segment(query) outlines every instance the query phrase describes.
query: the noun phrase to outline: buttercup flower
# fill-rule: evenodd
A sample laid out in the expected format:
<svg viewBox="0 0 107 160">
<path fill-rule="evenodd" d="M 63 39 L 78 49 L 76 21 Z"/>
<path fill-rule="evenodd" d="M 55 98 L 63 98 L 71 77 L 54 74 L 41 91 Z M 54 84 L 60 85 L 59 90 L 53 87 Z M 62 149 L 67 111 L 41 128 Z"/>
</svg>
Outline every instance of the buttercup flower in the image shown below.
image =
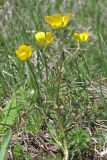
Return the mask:
<svg viewBox="0 0 107 160">
<path fill-rule="evenodd" d="M 22 60 L 27 60 L 32 54 L 32 50 L 31 46 L 30 46 L 23 44 L 21 46 L 20 45 L 16 51 L 16 54 L 19 59 Z"/>
<path fill-rule="evenodd" d="M 84 32 L 82 33 L 78 34 L 80 33 L 74 33 L 74 37 L 76 42 L 87 42 L 88 41 L 89 33 L 88 32 Z"/>
<path fill-rule="evenodd" d="M 56 13 L 58 14 L 55 14 L 51 16 L 45 16 L 44 21 L 45 19 L 45 23 L 46 21 L 53 29 L 57 29 L 62 27 L 66 27 L 68 23 L 70 20 L 71 14 L 69 13 L 64 16 L 60 15 L 62 14 Z"/>
<path fill-rule="evenodd" d="M 46 32 L 39 32 L 35 34 L 35 38 L 38 44 L 39 45 L 43 45 L 47 46 L 48 45 L 52 42 L 53 38 L 53 35 L 49 32 L 44 33 Z"/>
</svg>

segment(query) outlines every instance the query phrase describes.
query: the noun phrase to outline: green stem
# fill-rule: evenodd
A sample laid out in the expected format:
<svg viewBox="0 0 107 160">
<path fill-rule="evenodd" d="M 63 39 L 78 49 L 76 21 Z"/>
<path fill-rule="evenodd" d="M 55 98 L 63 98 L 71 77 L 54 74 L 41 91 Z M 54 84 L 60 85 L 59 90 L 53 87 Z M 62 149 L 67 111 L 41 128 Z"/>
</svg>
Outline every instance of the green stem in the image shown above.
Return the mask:
<svg viewBox="0 0 107 160">
<path fill-rule="evenodd" d="M 59 104 L 59 96 L 60 88 L 61 80 L 62 70 L 63 56 L 63 52 L 61 42 L 62 37 L 61 36 L 61 32 L 59 28 L 59 39 L 60 37 L 59 44 L 59 50 L 60 58 L 59 62 L 60 60 L 59 67 L 61 68 L 58 68 L 58 74 L 57 72 L 58 76 L 58 84 L 57 88 L 58 86 L 57 91 L 57 101 L 56 99 L 57 103 L 57 106 L 59 106 L 58 102 Z"/>
<path fill-rule="evenodd" d="M 80 81 L 82 81 L 80 70 L 78 64 L 77 59 L 75 59 L 75 63 L 77 68 L 78 76 L 78 81 L 82 82 Z"/>
<path fill-rule="evenodd" d="M 57 91 L 57 106 L 59 102 L 59 98 L 60 88 L 61 81 L 62 69 L 62 55 L 61 53 L 60 62 L 60 69 L 58 71 L 58 84 L 57 88 L 58 86 Z"/>
<path fill-rule="evenodd" d="M 46 46 L 43 50 L 42 48 L 42 53 L 40 48 L 39 52 L 40 52 L 42 56 L 41 59 L 42 63 L 44 66 L 45 67 L 46 79 L 48 82 L 48 69 L 47 58 L 46 54 L 47 48 Z"/>
<path fill-rule="evenodd" d="M 41 105 L 41 99 L 39 86 L 36 75 L 35 74 L 31 65 L 29 61 L 27 61 L 27 64 L 33 76 L 36 86 L 36 87 L 38 94 L 39 105 Z"/>
<path fill-rule="evenodd" d="M 64 155 L 64 160 L 68 160 L 68 155 L 69 157 L 68 152 L 68 150 L 65 137 L 65 134 L 62 122 L 60 113 L 60 109 L 58 105 L 57 107 L 56 112 L 57 113 L 57 117 L 59 125 L 59 126 L 61 133 L 62 137 L 62 141 L 63 147 L 62 148 Z"/>
<path fill-rule="evenodd" d="M 48 83 L 48 67 L 47 62 L 47 58 L 44 52 L 44 60 L 46 73 L 46 79 Z"/>
<path fill-rule="evenodd" d="M 82 59 L 84 63 L 84 65 L 87 71 L 88 75 L 88 79 L 90 82 L 90 72 L 88 66 L 88 65 L 84 56 L 84 52 L 83 54 L 80 50 L 80 53 L 82 57 Z M 84 50 L 84 45 L 83 47 L 83 52 Z"/>
<path fill-rule="evenodd" d="M 63 56 L 64 58 L 61 42 L 61 38 L 62 40 L 61 34 L 59 29 L 59 36 L 60 38 L 59 43 L 60 57 L 60 65 L 59 63 L 60 67 L 59 65 L 60 68 L 58 68 L 58 82 L 57 86 L 58 84 L 57 88 L 58 86 L 57 90 L 56 105 L 57 103 L 56 113 L 58 121 L 59 127 L 61 132 L 62 138 L 62 144 L 63 148 L 62 148 L 64 155 L 64 160 L 68 160 L 68 151 L 66 142 L 65 138 L 65 134 L 61 118 L 60 111 L 59 101 L 60 89 L 62 75 L 62 71 L 63 61 Z"/>
</svg>

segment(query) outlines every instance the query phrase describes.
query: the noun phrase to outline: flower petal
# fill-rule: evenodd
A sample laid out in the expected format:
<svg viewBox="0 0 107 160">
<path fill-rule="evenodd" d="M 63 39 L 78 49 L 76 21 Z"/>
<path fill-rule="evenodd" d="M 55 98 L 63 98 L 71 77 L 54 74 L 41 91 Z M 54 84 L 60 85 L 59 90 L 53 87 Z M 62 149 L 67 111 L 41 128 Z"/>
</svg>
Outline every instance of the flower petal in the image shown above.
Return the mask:
<svg viewBox="0 0 107 160">
<path fill-rule="evenodd" d="M 66 26 L 70 20 L 71 16 L 71 14 L 69 13 L 64 16 L 63 17 L 63 21 L 62 26 L 65 27 L 66 27 Z"/>
<path fill-rule="evenodd" d="M 44 18 L 45 22 L 47 22 L 50 26 L 51 24 L 52 28 L 56 29 L 60 27 L 61 27 L 62 23 L 62 18 L 61 14 L 57 13 L 57 14 L 52 15 L 54 16 L 45 16 L 45 20 Z"/>
<path fill-rule="evenodd" d="M 48 45 L 52 42 L 53 38 L 53 36 L 50 32 L 46 32 L 46 45 Z"/>
<path fill-rule="evenodd" d="M 81 40 L 78 33 L 74 33 L 74 35 L 75 41 L 80 42 Z"/>
<path fill-rule="evenodd" d="M 39 32 L 35 34 L 35 38 L 38 44 L 41 45 L 45 44 L 46 40 L 45 33 L 43 32 Z"/>
<path fill-rule="evenodd" d="M 23 44 L 20 46 L 19 47 L 16 51 L 16 53 L 17 57 L 21 60 L 27 60 L 32 54 L 32 50 L 31 46 L 28 46 L 24 44 Z"/>
<path fill-rule="evenodd" d="M 80 42 L 84 42 L 88 41 L 89 33 L 88 32 L 84 32 L 79 34 L 78 33 L 74 33 L 74 35 L 75 41 Z"/>
</svg>

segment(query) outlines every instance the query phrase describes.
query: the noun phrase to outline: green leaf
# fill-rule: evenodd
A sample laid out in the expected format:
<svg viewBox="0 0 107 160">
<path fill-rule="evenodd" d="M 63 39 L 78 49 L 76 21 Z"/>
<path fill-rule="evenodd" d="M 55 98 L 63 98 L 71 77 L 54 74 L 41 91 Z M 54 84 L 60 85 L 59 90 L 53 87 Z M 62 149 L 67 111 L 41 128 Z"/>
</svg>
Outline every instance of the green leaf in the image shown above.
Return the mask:
<svg viewBox="0 0 107 160">
<path fill-rule="evenodd" d="M 25 104 L 26 100 L 25 102 L 25 92 L 23 88 L 19 88 L 16 92 L 14 92 L 9 102 L 5 108 L 4 108 L 3 112 L 3 116 L 2 120 L 0 124 L 0 133 L 4 133 L 9 126 L 11 126 L 15 123 L 16 119 L 19 115 L 20 111 L 22 111 L 26 105 Z"/>
<path fill-rule="evenodd" d="M 32 133 L 38 134 L 40 130 L 41 123 L 43 122 L 43 117 L 41 117 L 40 113 L 36 110 L 37 111 L 32 110 L 27 117 L 26 122 L 26 130 L 29 131 L 34 132 Z"/>
<path fill-rule="evenodd" d="M 9 128 L 3 139 L 2 143 L 1 141 L 0 154 L 0 160 L 6 160 L 7 159 L 6 156 L 8 147 L 12 136 L 12 130 L 13 129 Z"/>
<path fill-rule="evenodd" d="M 13 152 L 14 157 L 18 159 L 19 158 L 23 155 L 23 152 L 21 144 L 20 144 L 18 141 L 14 147 Z"/>
</svg>

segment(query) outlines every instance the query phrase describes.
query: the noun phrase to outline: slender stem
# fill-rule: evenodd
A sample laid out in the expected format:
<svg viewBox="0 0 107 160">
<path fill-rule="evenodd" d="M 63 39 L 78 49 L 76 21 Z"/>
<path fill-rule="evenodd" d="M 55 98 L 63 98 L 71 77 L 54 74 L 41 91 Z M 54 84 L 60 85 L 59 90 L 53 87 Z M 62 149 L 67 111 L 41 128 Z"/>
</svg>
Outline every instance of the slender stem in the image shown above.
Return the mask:
<svg viewBox="0 0 107 160">
<path fill-rule="evenodd" d="M 57 103 L 57 106 L 59 106 L 58 102 L 59 104 L 59 97 L 60 87 L 62 74 L 62 68 L 63 58 L 63 54 L 61 42 L 62 37 L 61 36 L 61 32 L 59 28 L 59 39 L 60 37 L 59 42 L 59 50 L 60 58 L 59 67 L 61 68 L 58 68 L 58 74 L 57 72 L 58 76 L 58 82 L 57 95 L 57 101 L 56 99 Z"/>
<path fill-rule="evenodd" d="M 39 86 L 36 75 L 35 74 L 29 61 L 27 61 L 27 64 L 33 76 L 36 86 L 36 88 L 38 92 L 38 98 L 39 96 L 38 100 L 39 99 L 39 104 L 41 104 L 41 100 L 40 99 L 41 99 Z"/>
<path fill-rule="evenodd" d="M 45 68 L 45 73 L 46 73 L 46 79 L 48 81 L 48 65 L 47 65 L 47 56 L 46 56 L 46 50 L 47 50 L 47 47 L 45 47 L 44 49 L 42 48 L 42 50 L 41 50 L 41 48 L 40 48 L 39 52 L 41 53 L 42 57 L 41 57 L 42 64 L 44 65 Z M 42 51 L 42 52 L 41 52 Z"/>
<path fill-rule="evenodd" d="M 65 147 L 64 152 L 64 160 L 68 160 L 69 156 L 67 145 L 65 139 L 64 142 L 64 149 Z"/>
<path fill-rule="evenodd" d="M 84 60 L 84 65 L 87 71 L 88 75 L 88 79 L 90 82 L 90 77 L 91 75 L 89 70 L 88 65 L 84 56 L 84 52 L 83 54 L 80 49 L 80 53 L 82 57 L 83 62 Z M 85 50 L 83 45 L 83 52 Z"/>
<path fill-rule="evenodd" d="M 61 118 L 60 113 L 60 109 L 57 105 L 56 114 L 57 112 L 57 117 L 59 125 L 61 132 L 63 140 L 65 137 L 64 130 L 61 119 L 60 116 Z"/>
<path fill-rule="evenodd" d="M 58 68 L 58 86 L 57 91 L 56 104 L 57 104 L 56 113 L 59 125 L 59 126 L 61 133 L 62 137 L 62 141 L 63 149 L 62 147 L 64 155 L 64 160 L 68 160 L 68 151 L 66 142 L 65 138 L 65 134 L 61 118 L 60 111 L 59 101 L 60 89 L 62 74 L 62 67 L 63 63 L 62 65 L 63 61 L 63 55 L 64 57 L 61 43 L 61 34 L 59 29 L 59 36 L 60 38 L 59 43 L 60 57 L 60 68 Z"/>
<path fill-rule="evenodd" d="M 57 100 L 57 105 L 59 106 L 58 102 L 59 104 L 59 97 L 60 87 L 62 74 L 62 55 L 61 53 L 60 62 L 60 67 L 58 71 L 58 83 L 57 94 L 57 98 L 56 102 Z"/>
<path fill-rule="evenodd" d="M 48 71 L 47 58 L 45 52 L 44 55 L 44 60 L 46 73 L 46 79 L 48 83 Z"/>
<path fill-rule="evenodd" d="M 60 130 L 62 134 L 63 148 L 64 157 L 63 160 L 68 160 L 69 156 L 68 150 L 66 142 L 65 134 L 62 122 L 60 113 L 59 98 L 60 87 L 62 75 L 62 67 L 63 63 L 62 65 L 63 61 L 63 53 L 61 44 L 59 41 L 59 48 L 61 53 L 59 54 L 61 54 L 60 59 L 60 67 L 58 73 L 58 90 L 56 102 L 57 104 L 57 110 L 56 108 L 57 117 L 60 129 Z M 79 49 L 80 47 L 78 42 L 78 46 L 76 50 L 73 55 L 73 58 L 77 53 L 77 52 Z M 60 40 L 61 42 L 61 38 L 60 36 Z M 72 56 L 70 59 L 71 61 Z"/>
<path fill-rule="evenodd" d="M 82 79 L 80 70 L 77 59 L 75 59 L 75 62 L 78 74 L 78 79 L 81 83 L 82 81 Z"/>
<path fill-rule="evenodd" d="M 60 109 L 57 105 L 56 114 L 57 112 L 57 117 L 60 129 L 62 136 L 62 144 L 63 142 L 62 146 L 63 145 L 62 149 L 64 154 L 64 159 L 62 160 L 68 160 L 69 154 L 68 156 L 68 151 L 65 137 L 65 134 L 62 122 L 60 113 Z"/>
</svg>

